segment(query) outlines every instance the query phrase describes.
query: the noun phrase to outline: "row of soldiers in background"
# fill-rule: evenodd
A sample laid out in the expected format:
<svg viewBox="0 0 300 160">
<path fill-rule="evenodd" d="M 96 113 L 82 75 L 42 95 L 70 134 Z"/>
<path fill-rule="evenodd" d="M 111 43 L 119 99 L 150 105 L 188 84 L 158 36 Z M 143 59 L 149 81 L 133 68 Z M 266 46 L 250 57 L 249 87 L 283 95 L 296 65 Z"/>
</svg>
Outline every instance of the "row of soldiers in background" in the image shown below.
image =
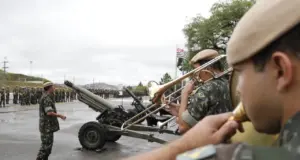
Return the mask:
<svg viewBox="0 0 300 160">
<path fill-rule="evenodd" d="M 13 103 L 15 104 L 19 104 L 22 106 L 27 105 L 31 105 L 38 104 L 41 97 L 43 93 L 43 88 L 39 87 L 32 87 L 34 88 L 26 87 L 15 87 L 13 90 Z M 77 99 L 76 91 L 75 93 L 73 90 L 66 88 L 57 88 L 55 91 L 53 96 L 52 96 L 55 102 L 72 102 L 72 101 Z"/>
<path fill-rule="evenodd" d="M 9 88 L 8 87 L 4 88 L 6 87 L 2 87 L 0 91 L 0 107 L 5 107 L 5 104 L 9 104 L 9 99 L 10 97 L 9 92 Z"/>
<path fill-rule="evenodd" d="M 103 89 L 91 89 L 89 88 L 88 90 L 93 93 L 101 97 L 106 99 L 109 98 L 114 98 L 119 96 L 119 91 L 115 90 Z"/>
</svg>

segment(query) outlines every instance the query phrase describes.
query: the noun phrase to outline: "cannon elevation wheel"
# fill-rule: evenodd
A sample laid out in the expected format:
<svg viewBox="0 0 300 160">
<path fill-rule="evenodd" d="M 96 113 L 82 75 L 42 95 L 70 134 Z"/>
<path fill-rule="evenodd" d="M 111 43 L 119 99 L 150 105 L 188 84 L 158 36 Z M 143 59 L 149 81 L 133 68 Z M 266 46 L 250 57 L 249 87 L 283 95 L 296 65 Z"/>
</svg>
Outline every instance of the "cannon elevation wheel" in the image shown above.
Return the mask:
<svg viewBox="0 0 300 160">
<path fill-rule="evenodd" d="M 80 129 L 78 135 L 79 141 L 83 148 L 90 150 L 92 150 L 101 149 L 104 145 L 106 141 L 106 129 L 103 127 L 102 127 L 100 123 L 91 121 L 93 122 L 88 122 L 83 125 Z"/>
</svg>

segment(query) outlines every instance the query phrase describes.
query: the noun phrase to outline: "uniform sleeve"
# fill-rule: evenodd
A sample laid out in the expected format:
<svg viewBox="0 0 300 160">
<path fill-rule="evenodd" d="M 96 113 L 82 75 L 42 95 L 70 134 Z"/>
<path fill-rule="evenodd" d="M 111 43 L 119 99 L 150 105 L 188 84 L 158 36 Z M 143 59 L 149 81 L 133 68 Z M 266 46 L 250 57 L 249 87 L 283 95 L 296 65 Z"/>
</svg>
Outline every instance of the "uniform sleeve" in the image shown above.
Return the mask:
<svg viewBox="0 0 300 160">
<path fill-rule="evenodd" d="M 196 93 L 191 97 L 191 101 L 187 108 L 186 113 L 183 113 L 183 115 L 181 115 L 183 120 L 191 126 L 193 126 L 196 124 L 194 123 L 189 123 L 195 120 L 198 122 L 199 121 L 209 114 L 210 110 L 210 106 L 212 106 L 216 104 L 217 102 L 213 99 L 211 99 L 212 92 L 211 89 L 206 86 L 202 86 L 202 87 L 198 89 Z"/>
<path fill-rule="evenodd" d="M 185 110 L 182 114 L 181 116 L 182 120 L 186 123 L 191 127 L 192 127 L 198 123 L 198 121 L 192 116 L 188 110 Z"/>
<path fill-rule="evenodd" d="M 53 103 L 51 99 L 49 98 L 51 97 L 48 97 L 44 100 L 43 104 L 43 108 L 45 113 L 52 112 L 54 111 L 52 107 L 52 103 Z"/>
<path fill-rule="evenodd" d="M 181 154 L 176 157 L 176 160 L 293 160 L 300 159 L 300 155 L 294 152 L 290 152 L 283 148 L 277 148 L 255 146 L 251 146 L 241 143 L 237 143 L 235 144 L 228 144 L 214 145 L 210 145 L 199 148 L 194 149 Z"/>
</svg>

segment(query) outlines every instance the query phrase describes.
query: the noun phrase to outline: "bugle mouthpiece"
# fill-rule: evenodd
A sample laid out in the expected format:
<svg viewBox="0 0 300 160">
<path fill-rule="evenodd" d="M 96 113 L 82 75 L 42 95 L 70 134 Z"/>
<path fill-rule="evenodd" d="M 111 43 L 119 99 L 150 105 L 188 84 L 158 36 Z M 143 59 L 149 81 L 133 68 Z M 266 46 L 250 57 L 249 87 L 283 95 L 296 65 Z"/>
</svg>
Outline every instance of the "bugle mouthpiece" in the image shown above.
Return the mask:
<svg viewBox="0 0 300 160">
<path fill-rule="evenodd" d="M 234 120 L 240 122 L 244 122 L 249 120 L 247 116 L 243 106 L 241 102 L 240 102 L 236 108 L 235 108 L 233 112 L 233 116 L 228 119 L 230 120 Z"/>
</svg>

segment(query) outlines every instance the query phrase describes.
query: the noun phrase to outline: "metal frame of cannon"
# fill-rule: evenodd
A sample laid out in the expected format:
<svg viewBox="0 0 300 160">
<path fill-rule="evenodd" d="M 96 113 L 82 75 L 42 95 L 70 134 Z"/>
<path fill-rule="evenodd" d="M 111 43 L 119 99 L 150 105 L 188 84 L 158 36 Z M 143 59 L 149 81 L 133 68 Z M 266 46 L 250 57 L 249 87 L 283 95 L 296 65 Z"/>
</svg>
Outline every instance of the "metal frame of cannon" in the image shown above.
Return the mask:
<svg viewBox="0 0 300 160">
<path fill-rule="evenodd" d="M 86 104 L 90 108 L 97 112 L 100 112 L 100 115 L 95 119 L 98 121 L 93 121 L 85 123 L 79 130 L 78 135 L 79 141 L 83 148 L 90 150 L 100 149 L 104 146 L 106 142 L 114 142 L 118 140 L 121 136 L 125 136 L 142 139 L 148 140 L 150 142 L 156 142 L 162 144 L 168 142 L 153 135 L 155 134 L 143 133 L 144 132 L 156 132 L 161 134 L 164 133 L 169 134 L 178 135 L 177 131 L 175 131 L 162 128 L 174 118 L 170 117 L 165 117 L 159 116 L 153 113 L 149 114 L 150 111 L 143 112 L 148 109 L 140 101 L 131 91 L 126 88 L 125 89 L 138 105 L 135 105 L 135 110 L 125 110 L 122 105 L 116 106 L 112 105 L 109 101 L 102 98 L 98 96 L 86 89 L 75 85 L 69 81 L 64 81 L 65 85 L 71 88 L 76 91 L 78 96 L 78 100 Z M 125 130 L 121 128 L 124 122 L 135 116 L 142 112 L 141 116 L 145 116 L 156 120 L 164 122 L 160 127 L 154 127 L 140 124 L 142 121 L 127 128 Z"/>
</svg>

